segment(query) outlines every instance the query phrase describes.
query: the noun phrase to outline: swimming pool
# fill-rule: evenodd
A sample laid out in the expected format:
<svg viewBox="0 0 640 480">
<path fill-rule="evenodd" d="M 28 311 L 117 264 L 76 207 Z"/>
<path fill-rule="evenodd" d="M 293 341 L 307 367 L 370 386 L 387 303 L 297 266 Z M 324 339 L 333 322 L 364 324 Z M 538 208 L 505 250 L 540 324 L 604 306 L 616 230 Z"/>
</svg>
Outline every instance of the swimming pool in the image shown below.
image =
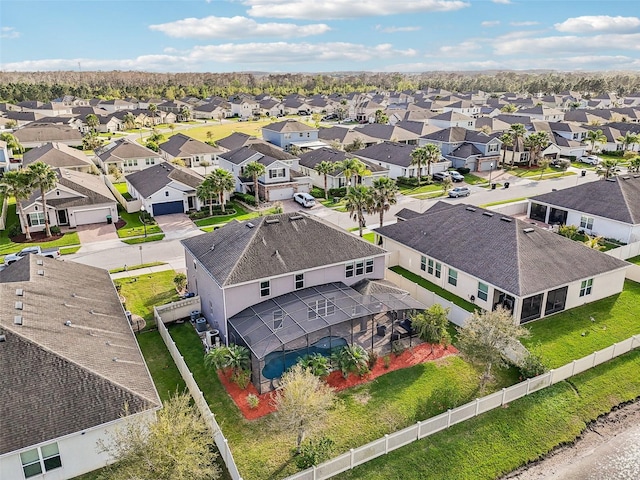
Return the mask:
<svg viewBox="0 0 640 480">
<path fill-rule="evenodd" d="M 330 356 L 331 350 L 347 345 L 347 341 L 341 337 L 330 336 L 322 338 L 307 348 L 303 348 L 294 350 L 270 352 L 265 358 L 265 365 L 262 371 L 262 375 L 268 379 L 280 378 L 285 371 L 298 362 L 299 359 L 308 354 L 320 353 L 324 356 Z"/>
</svg>

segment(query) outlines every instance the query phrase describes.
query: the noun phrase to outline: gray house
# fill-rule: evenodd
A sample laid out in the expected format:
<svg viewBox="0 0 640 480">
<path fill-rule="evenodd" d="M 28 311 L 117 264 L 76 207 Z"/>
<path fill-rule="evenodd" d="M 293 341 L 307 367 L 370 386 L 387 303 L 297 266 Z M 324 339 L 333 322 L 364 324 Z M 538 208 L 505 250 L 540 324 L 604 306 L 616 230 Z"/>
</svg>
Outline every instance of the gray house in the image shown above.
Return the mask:
<svg viewBox="0 0 640 480">
<path fill-rule="evenodd" d="M 288 119 L 280 122 L 275 122 L 263 127 L 262 128 L 262 135 L 265 140 L 287 151 L 291 145 L 295 145 L 301 148 L 303 148 L 309 144 L 318 144 L 318 129 L 292 119 Z"/>
</svg>

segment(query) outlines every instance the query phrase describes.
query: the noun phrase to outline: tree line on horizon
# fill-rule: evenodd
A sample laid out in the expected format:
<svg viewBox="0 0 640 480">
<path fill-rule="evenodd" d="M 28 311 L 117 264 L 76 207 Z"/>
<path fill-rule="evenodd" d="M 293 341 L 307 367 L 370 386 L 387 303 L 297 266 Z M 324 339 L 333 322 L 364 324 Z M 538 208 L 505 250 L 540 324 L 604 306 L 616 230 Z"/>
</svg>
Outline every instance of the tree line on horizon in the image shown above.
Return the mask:
<svg viewBox="0 0 640 480">
<path fill-rule="evenodd" d="M 280 74 L 254 73 L 156 73 L 132 71 L 92 72 L 61 71 L 45 72 L 0 72 L 0 101 L 14 103 L 29 100 L 47 102 L 66 95 L 71 95 L 82 98 L 100 98 L 105 100 L 132 97 L 142 99 L 162 97 L 171 100 L 187 96 L 202 98 L 212 96 L 229 97 L 239 93 L 260 94 L 265 93 L 280 96 L 296 93 L 305 95 L 359 92 L 381 90 L 407 91 L 424 90 L 428 88 L 441 89 L 453 92 L 465 92 L 479 90 L 487 92 L 513 92 L 533 94 L 542 93 L 547 94 L 558 93 L 569 90 L 592 95 L 613 92 L 620 96 L 640 92 L 640 74 L 617 72 L 606 73 L 584 72 L 431 72 L 412 74 L 361 72 L 341 72 L 321 74 L 288 73 Z"/>
</svg>

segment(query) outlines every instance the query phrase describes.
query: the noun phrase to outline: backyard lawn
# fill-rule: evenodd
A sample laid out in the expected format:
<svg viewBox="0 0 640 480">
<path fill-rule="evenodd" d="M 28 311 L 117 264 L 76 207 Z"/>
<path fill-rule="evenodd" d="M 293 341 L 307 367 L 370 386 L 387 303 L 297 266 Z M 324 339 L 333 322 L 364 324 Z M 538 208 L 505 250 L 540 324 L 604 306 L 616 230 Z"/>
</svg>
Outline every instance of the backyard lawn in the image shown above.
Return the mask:
<svg viewBox="0 0 640 480">
<path fill-rule="evenodd" d="M 402 195 L 412 196 L 414 195 L 428 193 L 433 193 L 435 192 L 442 193 L 442 185 L 438 183 L 434 183 L 427 185 L 423 185 L 419 187 L 411 187 L 404 185 L 399 185 L 399 190 Z"/>
<path fill-rule="evenodd" d="M 153 317 L 153 307 L 179 300 L 173 280 L 176 274 L 173 270 L 169 270 L 155 273 L 151 275 L 144 275 L 119 279 L 114 279 L 114 283 L 121 286 L 120 294 L 126 299 L 126 309 L 144 318 L 147 323 L 147 329 L 154 324 Z"/>
<path fill-rule="evenodd" d="M 119 182 L 113 184 L 116 189 L 125 199 L 126 200 L 132 200 L 132 198 L 127 189 L 127 183 L 125 182 Z"/>
<path fill-rule="evenodd" d="M 199 227 L 209 227 L 220 226 L 234 220 L 243 221 L 262 216 L 277 213 L 275 207 L 262 212 L 250 212 L 244 209 L 240 204 L 233 202 L 226 203 L 226 210 L 233 213 L 226 215 L 216 215 L 196 220 L 193 222 Z M 205 230 L 210 232 L 213 228 Z M 206 207 L 203 212 L 207 213 Z"/>
<path fill-rule="evenodd" d="M 640 265 L 640 255 L 633 257 L 627 260 L 627 262 L 632 263 L 636 265 Z"/>
<path fill-rule="evenodd" d="M 235 122 L 230 122 L 221 123 L 213 121 L 205 125 L 198 124 L 199 126 L 179 132 L 203 142 L 208 141 L 207 132 L 211 131 L 211 140 L 216 141 L 226 137 L 235 132 L 244 133 L 258 138 L 262 138 L 262 127 L 268 125 L 268 121 L 261 120 L 259 121 Z"/>
</svg>

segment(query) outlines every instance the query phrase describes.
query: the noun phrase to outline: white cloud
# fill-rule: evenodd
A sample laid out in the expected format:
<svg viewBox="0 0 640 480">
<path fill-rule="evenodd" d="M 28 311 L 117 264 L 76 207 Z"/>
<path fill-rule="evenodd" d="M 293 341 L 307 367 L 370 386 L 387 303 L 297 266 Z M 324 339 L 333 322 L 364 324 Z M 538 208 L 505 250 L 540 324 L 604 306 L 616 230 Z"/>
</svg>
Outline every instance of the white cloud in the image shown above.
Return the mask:
<svg viewBox="0 0 640 480">
<path fill-rule="evenodd" d="M 640 27 L 640 18 L 636 17 L 608 16 L 581 16 L 568 19 L 561 23 L 554 24 L 557 31 L 572 33 L 588 33 L 604 31 L 609 33 L 618 32 L 626 32 L 635 30 Z"/>
<path fill-rule="evenodd" d="M 483 48 L 481 44 L 477 41 L 473 40 L 468 40 L 455 45 L 448 46 L 444 46 L 439 49 L 439 53 L 443 55 L 447 55 L 448 58 L 453 57 L 457 57 L 473 55 L 475 56 L 476 53 Z"/>
<path fill-rule="evenodd" d="M 631 50 L 640 50 L 640 33 L 636 34 L 614 34 L 598 35 L 590 37 L 568 36 L 558 36 L 535 38 L 510 39 L 507 43 L 501 38 L 497 38 L 494 43 L 494 52 L 499 55 L 543 54 L 584 53 L 600 51 L 610 51 L 614 49 Z"/>
<path fill-rule="evenodd" d="M 0 30 L 0 38 L 9 39 L 15 39 L 20 37 L 20 32 L 16 31 L 14 27 L 2 27 Z"/>
<path fill-rule="evenodd" d="M 493 3 L 502 4 L 511 4 L 511 1 L 509 0 L 492 0 Z"/>
<path fill-rule="evenodd" d="M 384 27 L 381 25 L 375 25 L 375 29 L 384 33 L 410 32 L 422 30 L 420 26 L 414 26 L 396 27 L 394 26 Z"/>
<path fill-rule="evenodd" d="M 247 13 L 254 17 L 284 18 L 322 20 L 394 15 L 410 13 L 455 11 L 470 6 L 470 2 L 459 0 L 396 0 L 392 2 L 388 0 L 321 0 L 240 0 L 243 4 L 249 7 Z"/>
<path fill-rule="evenodd" d="M 252 19 L 240 16 L 230 17 L 220 17 L 211 16 L 203 18 L 187 18 L 173 22 L 148 26 L 151 30 L 158 31 L 175 38 L 221 38 L 232 39 L 252 37 L 279 37 L 283 38 L 300 37 L 323 34 L 331 30 L 329 26 L 325 24 L 297 25 L 289 23 L 259 23 Z"/>
<path fill-rule="evenodd" d="M 539 24 L 539 22 L 535 21 L 523 21 L 519 22 L 510 22 L 510 25 L 513 26 L 534 26 Z"/>
<path fill-rule="evenodd" d="M 501 22 L 499 20 L 495 20 L 493 21 L 485 21 L 481 22 L 481 26 L 484 27 L 492 27 L 500 25 Z"/>
</svg>

